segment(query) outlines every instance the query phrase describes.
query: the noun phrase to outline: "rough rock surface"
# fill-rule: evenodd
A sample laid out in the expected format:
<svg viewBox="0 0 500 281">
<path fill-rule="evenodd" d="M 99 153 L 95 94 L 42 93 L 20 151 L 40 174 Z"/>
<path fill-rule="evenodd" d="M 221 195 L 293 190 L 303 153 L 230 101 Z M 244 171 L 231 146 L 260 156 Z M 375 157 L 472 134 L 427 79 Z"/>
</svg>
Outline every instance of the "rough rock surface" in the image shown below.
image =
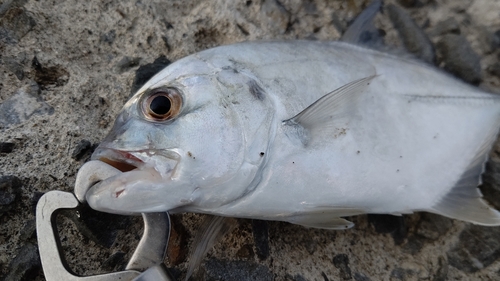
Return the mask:
<svg viewBox="0 0 500 281">
<path fill-rule="evenodd" d="M 99 143 L 112 126 L 114 118 L 131 93 L 151 75 L 146 65 L 158 68 L 189 54 L 214 46 L 249 40 L 282 39 L 337 40 L 352 20 L 370 2 L 363 0 L 331 1 L 324 0 L 206 1 L 154 1 L 0 0 L 0 176 L 15 176 L 21 183 L 16 190 L 5 188 L 0 219 L 0 280 L 45 280 L 38 260 L 34 230 L 34 206 L 42 193 L 52 190 L 72 191 L 77 170 L 87 159 L 93 145 Z M 194 279 L 201 280 L 500 280 L 499 228 L 484 228 L 430 214 L 414 214 L 401 217 L 361 216 L 350 218 L 357 224 L 353 229 L 342 231 L 310 229 L 285 223 L 240 220 L 239 226 L 212 249 Z M 411 18 L 411 29 L 419 29 L 428 51 L 430 41 L 434 47 L 448 40 L 443 36 L 463 36 L 477 56 L 480 67 L 474 69 L 474 84 L 500 94 L 499 60 L 500 0 L 418 1 L 386 0 L 386 6 L 392 4 Z M 62 246 L 70 267 L 79 274 L 86 275 L 123 268 L 143 232 L 140 218 L 115 219 L 108 217 L 100 228 L 95 220 L 80 220 L 79 213 L 60 216 L 58 223 Z M 186 273 L 188 259 L 187 252 L 201 220 L 201 215 L 186 214 L 174 216 L 174 234 L 166 263 L 180 280 Z M 500 146 L 497 142 L 485 178 L 485 196 L 499 208 Z M 386 11 L 378 15 L 375 22 L 387 45 L 403 48 L 410 29 L 395 29 Z M 440 68 L 450 64 L 454 56 L 445 57 L 437 52 L 436 62 Z M 453 44 L 447 44 L 450 53 L 458 52 Z M 100 215 L 88 212 L 97 221 Z"/>
</svg>

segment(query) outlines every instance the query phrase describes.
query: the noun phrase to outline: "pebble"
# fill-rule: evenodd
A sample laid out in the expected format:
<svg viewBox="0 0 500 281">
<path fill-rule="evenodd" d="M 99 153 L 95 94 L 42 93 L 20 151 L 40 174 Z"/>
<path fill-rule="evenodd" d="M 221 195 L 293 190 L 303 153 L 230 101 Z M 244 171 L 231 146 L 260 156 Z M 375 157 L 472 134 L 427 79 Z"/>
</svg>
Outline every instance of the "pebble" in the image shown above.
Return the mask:
<svg viewBox="0 0 500 281">
<path fill-rule="evenodd" d="M 272 30 L 272 32 L 283 34 L 287 31 L 291 18 L 291 14 L 285 8 L 282 3 L 276 0 L 264 0 L 261 6 L 261 20 L 262 24 L 266 26 L 266 29 Z"/>
<path fill-rule="evenodd" d="M 8 273 L 2 281 L 10 281 L 33 280 L 38 275 L 41 268 L 41 263 L 39 255 L 37 246 L 31 243 L 25 243 L 19 250 L 14 258 L 9 265 L 8 269 Z"/>
<path fill-rule="evenodd" d="M 500 258 L 500 240 L 497 238 L 500 237 L 500 227 L 489 227 L 474 225 L 470 224 L 462 231 L 456 244 L 452 249 L 447 252 L 448 261 L 450 265 L 462 271 L 469 273 L 473 273 L 488 266 Z"/>
<path fill-rule="evenodd" d="M 8 127 L 11 125 L 22 123 L 29 119 L 34 115 L 50 115 L 54 113 L 54 108 L 49 105 L 39 96 L 40 88 L 37 83 L 32 82 L 29 84 L 19 89 L 9 98 L 0 105 L 0 125 Z"/>
<path fill-rule="evenodd" d="M 390 4 L 385 8 L 393 25 L 401 38 L 406 49 L 411 53 L 415 55 L 423 61 L 433 64 L 435 60 L 435 53 L 433 45 L 427 36 L 423 31 L 412 19 L 406 11 L 396 5 Z"/>
<path fill-rule="evenodd" d="M 14 202 L 15 202 L 16 198 L 19 193 L 22 186 L 22 182 L 15 176 L 0 176 L 0 215 L 8 211 L 12 208 Z"/>
<path fill-rule="evenodd" d="M 438 52 L 439 52 L 445 65 L 445 69 L 456 76 L 469 83 L 476 85 L 480 83 L 482 79 L 481 71 L 480 58 L 472 49 L 469 43 L 464 36 L 453 34 L 445 34 L 437 45 Z"/>
<path fill-rule="evenodd" d="M 164 56 L 160 56 L 152 63 L 140 66 L 136 71 L 134 80 L 131 89 L 131 95 L 135 94 L 136 91 L 145 84 L 148 80 L 167 66 L 172 62 Z"/>
</svg>

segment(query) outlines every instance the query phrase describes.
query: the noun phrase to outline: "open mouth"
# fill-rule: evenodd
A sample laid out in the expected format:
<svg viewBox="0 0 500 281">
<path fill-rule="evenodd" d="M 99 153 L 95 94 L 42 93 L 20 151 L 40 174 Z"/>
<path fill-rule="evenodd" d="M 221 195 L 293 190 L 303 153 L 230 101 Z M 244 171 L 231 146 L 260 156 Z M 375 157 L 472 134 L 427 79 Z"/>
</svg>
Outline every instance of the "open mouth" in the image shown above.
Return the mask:
<svg viewBox="0 0 500 281">
<path fill-rule="evenodd" d="M 110 149 L 100 149 L 95 152 L 91 157 L 95 160 L 99 160 L 121 171 L 122 172 L 126 172 L 131 171 L 140 167 L 144 165 L 144 162 L 132 154 L 128 152 L 118 150 Z"/>
</svg>

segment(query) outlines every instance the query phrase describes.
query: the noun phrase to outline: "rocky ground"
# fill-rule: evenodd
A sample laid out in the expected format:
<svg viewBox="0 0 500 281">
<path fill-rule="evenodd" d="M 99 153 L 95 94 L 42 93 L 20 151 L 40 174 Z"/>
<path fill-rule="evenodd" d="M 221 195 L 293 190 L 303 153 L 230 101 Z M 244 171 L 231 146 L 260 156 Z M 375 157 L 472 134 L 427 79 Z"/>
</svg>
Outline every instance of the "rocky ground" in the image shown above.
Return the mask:
<svg viewBox="0 0 500 281">
<path fill-rule="evenodd" d="M 339 38 L 350 22 L 370 1 L 361 0 L 339 1 L 316 0 L 192 1 L 148 1 L 0 0 L 0 95 L 0 280 L 44 280 L 37 249 L 34 208 L 40 195 L 51 190 L 72 191 L 77 171 L 110 128 L 117 113 L 130 95 L 155 67 L 149 64 L 163 65 L 197 51 L 224 44 L 259 39 L 291 39 L 334 40 Z M 431 214 L 420 213 L 401 217 L 373 215 L 353 217 L 356 227 L 346 231 L 330 231 L 305 228 L 287 223 L 239 220 L 237 227 L 209 252 L 201 269 L 192 279 L 199 280 L 357 280 L 500 280 L 500 227 L 481 227 Z M 445 69 L 466 81 L 500 94 L 500 0 L 393 0 L 386 0 L 383 14 L 377 15 L 376 24 L 386 44 L 406 49 L 422 59 Z M 141 218 L 115 217 L 86 210 L 78 214 L 69 211 L 59 216 L 59 230 L 66 259 L 75 272 L 86 275 L 118 270 L 125 264 L 141 234 Z M 196 230 L 202 219 L 200 215 L 186 214 L 173 216 L 173 232 L 166 263 L 180 280 L 186 274 L 187 254 Z M 484 177 L 483 192 L 491 203 L 500 208 L 500 147 L 497 142 Z"/>
</svg>

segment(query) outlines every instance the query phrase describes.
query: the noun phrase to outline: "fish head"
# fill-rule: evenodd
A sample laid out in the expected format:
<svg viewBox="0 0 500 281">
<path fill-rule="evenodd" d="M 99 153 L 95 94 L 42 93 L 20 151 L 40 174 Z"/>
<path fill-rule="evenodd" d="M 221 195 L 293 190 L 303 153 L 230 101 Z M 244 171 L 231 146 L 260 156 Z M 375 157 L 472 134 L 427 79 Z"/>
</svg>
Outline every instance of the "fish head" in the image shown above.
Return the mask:
<svg viewBox="0 0 500 281">
<path fill-rule="evenodd" d="M 176 65 L 173 70 L 164 70 L 154 77 L 146 84 L 126 103 L 109 133 L 92 155 L 92 160 L 99 160 L 118 169 L 123 172 L 110 177 L 94 185 L 86 194 L 86 199 L 91 207 L 97 210 L 120 214 L 128 214 L 169 211 L 173 212 L 196 211 L 205 211 L 225 205 L 244 195 L 255 180 L 263 162 L 262 151 L 267 145 L 267 140 L 252 141 L 250 137 L 255 137 L 256 128 L 269 128 L 264 119 L 251 121 L 235 107 L 245 105 L 245 101 L 238 103 L 231 103 L 232 95 L 238 95 L 239 88 L 221 84 L 215 76 L 203 73 L 171 75 Z M 190 68 L 199 72 L 204 67 L 195 65 Z M 258 157 L 249 157 L 250 151 L 254 154 L 259 153 Z"/>
</svg>

